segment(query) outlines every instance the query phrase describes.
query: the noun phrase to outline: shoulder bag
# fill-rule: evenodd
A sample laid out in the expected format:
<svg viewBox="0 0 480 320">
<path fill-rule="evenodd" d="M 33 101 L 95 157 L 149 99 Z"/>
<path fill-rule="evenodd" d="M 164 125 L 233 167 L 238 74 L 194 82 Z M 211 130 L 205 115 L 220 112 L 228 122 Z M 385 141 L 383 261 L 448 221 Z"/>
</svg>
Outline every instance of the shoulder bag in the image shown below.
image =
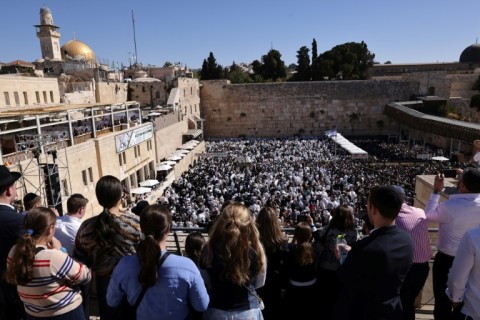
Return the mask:
<svg viewBox="0 0 480 320">
<path fill-rule="evenodd" d="M 114 314 L 114 319 L 121 320 L 136 320 L 136 312 L 148 288 L 149 287 L 143 286 L 140 294 L 136 300 L 133 306 L 129 304 L 126 294 L 124 295 L 120 304 L 116 308 Z M 170 253 L 166 252 L 159 260 L 158 268 L 162 268 L 161 267 L 163 263 Z"/>
</svg>

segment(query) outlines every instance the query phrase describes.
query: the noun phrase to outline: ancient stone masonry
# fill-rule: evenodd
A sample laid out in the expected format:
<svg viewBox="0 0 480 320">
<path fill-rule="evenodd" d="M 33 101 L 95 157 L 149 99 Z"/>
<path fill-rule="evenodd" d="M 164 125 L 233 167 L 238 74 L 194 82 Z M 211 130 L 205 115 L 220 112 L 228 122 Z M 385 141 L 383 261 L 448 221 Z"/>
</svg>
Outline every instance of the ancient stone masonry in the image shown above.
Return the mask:
<svg viewBox="0 0 480 320">
<path fill-rule="evenodd" d="M 418 92 L 418 82 L 412 81 L 392 81 L 342 81 L 291 83 L 247 84 L 233 85 L 226 81 L 203 81 L 201 89 L 201 103 L 202 117 L 206 119 L 205 133 L 207 137 L 228 137 L 251 136 L 267 137 L 300 135 L 301 136 L 322 136 L 325 130 L 334 128 L 346 135 L 355 134 L 373 134 L 386 133 L 395 129 L 394 122 L 383 114 L 385 105 L 393 101 L 405 101 Z"/>
<path fill-rule="evenodd" d="M 405 112 L 406 108 L 396 103 L 386 106 L 385 112 L 387 115 L 398 122 L 403 124 L 411 128 L 434 134 L 440 136 L 465 141 L 471 143 L 475 140 L 480 139 L 480 126 L 473 124 L 468 124 L 457 121 L 442 118 L 428 115 L 415 111 L 409 111 Z"/>
</svg>

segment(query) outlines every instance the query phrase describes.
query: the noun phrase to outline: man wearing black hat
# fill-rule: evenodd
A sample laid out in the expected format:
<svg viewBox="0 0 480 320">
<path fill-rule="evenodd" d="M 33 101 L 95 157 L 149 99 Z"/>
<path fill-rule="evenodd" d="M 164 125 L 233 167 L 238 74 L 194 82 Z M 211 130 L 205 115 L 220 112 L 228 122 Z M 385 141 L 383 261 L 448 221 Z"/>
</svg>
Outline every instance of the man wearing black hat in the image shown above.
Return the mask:
<svg viewBox="0 0 480 320">
<path fill-rule="evenodd" d="M 17 241 L 22 229 L 23 219 L 23 215 L 17 213 L 12 204 L 17 196 L 15 183 L 22 175 L 17 172 L 10 172 L 6 166 L 0 164 L 0 319 L 20 319 L 23 314 L 23 307 L 16 293 L 16 287 L 5 282 L 4 276 L 6 269 L 6 262 L 9 250 Z"/>
<path fill-rule="evenodd" d="M 440 194 L 444 187 L 444 179 L 443 175 L 439 175 L 435 176 L 433 187 L 433 191 L 425 207 L 426 216 L 428 220 L 439 224 L 438 238 L 436 245 L 438 250 L 434 260 L 432 271 L 433 288 L 435 300 L 434 311 L 434 318 L 437 320 L 442 319 L 449 320 L 452 307 L 451 301 L 445 292 L 447 286 L 448 274 L 451 267 L 460 242 L 466 231 L 476 226 L 480 225 L 480 169 L 477 167 L 467 167 L 460 176 L 457 187 L 458 193 L 449 196 L 449 199 L 439 204 Z"/>
</svg>

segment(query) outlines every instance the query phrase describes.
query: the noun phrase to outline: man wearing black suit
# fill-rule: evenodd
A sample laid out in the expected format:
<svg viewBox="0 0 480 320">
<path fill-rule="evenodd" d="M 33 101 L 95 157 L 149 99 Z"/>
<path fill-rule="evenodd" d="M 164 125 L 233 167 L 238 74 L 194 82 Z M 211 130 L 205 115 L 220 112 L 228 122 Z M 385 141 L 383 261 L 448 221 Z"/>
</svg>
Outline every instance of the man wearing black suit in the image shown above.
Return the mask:
<svg viewBox="0 0 480 320">
<path fill-rule="evenodd" d="M 400 297 L 400 289 L 407 273 L 412 263 L 413 255 L 413 243 L 409 235 L 395 226 L 395 220 L 400 210 L 403 201 L 401 196 L 390 186 L 378 186 L 370 189 L 368 201 L 368 217 L 374 228 L 368 236 L 359 241 L 351 248 L 345 261 L 338 271 L 338 276 L 343 285 L 342 291 L 334 311 L 333 319 L 363 319 L 367 320 L 384 319 L 403 319 L 403 312 Z"/>
<path fill-rule="evenodd" d="M 17 213 L 12 205 L 17 196 L 15 182 L 21 177 L 20 173 L 14 172 L 10 172 L 8 168 L 0 164 L 0 319 L 20 319 L 23 315 L 23 307 L 17 295 L 15 286 L 7 283 L 4 278 L 6 267 L 6 261 L 10 249 L 16 243 L 21 232 L 24 215 Z"/>
</svg>

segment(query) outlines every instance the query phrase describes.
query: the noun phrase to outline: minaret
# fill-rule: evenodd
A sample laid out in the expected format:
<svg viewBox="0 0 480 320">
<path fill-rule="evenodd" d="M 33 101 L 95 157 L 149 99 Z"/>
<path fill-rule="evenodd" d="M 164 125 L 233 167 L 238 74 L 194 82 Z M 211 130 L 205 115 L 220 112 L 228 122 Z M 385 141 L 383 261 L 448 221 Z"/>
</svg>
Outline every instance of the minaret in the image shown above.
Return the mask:
<svg viewBox="0 0 480 320">
<path fill-rule="evenodd" d="M 60 34 L 58 31 L 60 28 L 54 25 L 52 14 L 49 8 L 43 6 L 40 10 L 40 25 L 35 25 L 37 33 L 37 36 L 40 40 L 41 49 L 42 53 L 42 58 L 46 59 L 47 58 L 51 60 L 61 60 L 60 41 Z"/>
</svg>

